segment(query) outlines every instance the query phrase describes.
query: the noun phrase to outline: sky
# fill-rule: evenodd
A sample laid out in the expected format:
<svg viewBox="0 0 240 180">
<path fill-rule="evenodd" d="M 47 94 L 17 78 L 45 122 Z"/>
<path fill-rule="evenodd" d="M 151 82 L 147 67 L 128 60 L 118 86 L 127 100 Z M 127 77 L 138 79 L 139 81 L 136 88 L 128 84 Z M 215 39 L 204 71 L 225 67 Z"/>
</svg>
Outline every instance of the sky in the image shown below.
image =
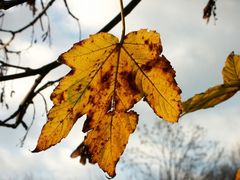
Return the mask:
<svg viewBox="0 0 240 180">
<path fill-rule="evenodd" d="M 203 92 L 210 87 L 222 83 L 222 77 L 221 72 L 226 58 L 230 52 L 240 53 L 240 36 L 239 32 L 240 0 L 217 1 L 217 21 L 212 20 L 207 24 L 202 18 L 202 11 L 208 0 L 202 1 L 172 0 L 167 1 L 159 0 L 146 0 L 141 2 L 126 19 L 126 32 L 135 31 L 141 29 L 155 30 L 160 33 L 163 49 L 163 53 L 171 63 L 176 72 L 176 80 L 182 91 L 182 100 L 185 100 L 197 93 Z M 21 127 L 14 130 L 0 127 L 0 179 L 22 179 L 30 177 L 37 179 L 105 179 L 105 175 L 97 166 L 89 165 L 84 166 L 80 165 L 77 159 L 72 160 L 69 156 L 82 140 L 84 135 L 81 131 L 84 117 L 76 123 L 68 136 L 61 143 L 46 151 L 35 154 L 31 153 L 35 146 L 42 127 L 46 120 L 43 102 L 40 96 L 35 101 L 37 109 L 36 118 L 23 147 L 20 147 L 20 139 L 24 136 L 25 130 Z M 52 44 L 41 43 L 38 35 L 38 43 L 31 48 L 22 52 L 21 59 L 15 58 L 12 63 L 36 68 L 56 59 L 62 53 L 68 50 L 73 44 L 79 40 L 78 25 L 67 13 L 63 3 L 59 1 L 50 8 L 49 15 L 51 26 Z M 179 120 L 179 124 L 184 126 L 201 125 L 207 130 L 207 136 L 211 139 L 217 140 L 230 149 L 238 142 L 240 122 L 239 97 L 238 93 L 229 100 L 213 108 L 198 111 L 184 116 Z M 72 11 L 79 19 L 81 26 L 81 38 L 83 39 L 99 31 L 113 17 L 119 12 L 119 2 L 110 0 L 92 0 L 88 1 L 80 0 L 71 0 L 68 5 Z M 11 108 L 8 112 L 2 107 L 0 118 L 6 117 L 9 112 L 14 110 L 30 86 L 34 79 L 26 78 L 8 84 L 8 89 L 17 88 L 13 98 L 7 98 Z M 23 5 L 9 10 L 4 23 L 5 27 L 18 28 L 23 22 L 27 22 L 31 16 Z M 146 103 L 140 102 L 134 108 L 140 115 L 139 119 L 140 123 L 152 123 L 158 119 Z M 30 40 L 29 31 L 16 38 L 13 47 L 20 47 L 25 50 L 28 46 Z M 65 65 L 47 75 L 53 79 L 70 71 Z M 119 37 L 121 33 L 121 25 L 119 24 L 109 32 Z M 116 179 L 124 179 L 124 174 L 118 166 Z M 136 139 L 133 134 L 130 138 L 128 147 L 134 146 Z M 24 118 L 31 119 L 32 115 L 31 107 Z M 47 97 L 52 92 L 51 88 L 44 92 Z M 47 98 L 49 109 L 52 104 Z M 125 5 L 130 1 L 124 1 Z"/>
</svg>

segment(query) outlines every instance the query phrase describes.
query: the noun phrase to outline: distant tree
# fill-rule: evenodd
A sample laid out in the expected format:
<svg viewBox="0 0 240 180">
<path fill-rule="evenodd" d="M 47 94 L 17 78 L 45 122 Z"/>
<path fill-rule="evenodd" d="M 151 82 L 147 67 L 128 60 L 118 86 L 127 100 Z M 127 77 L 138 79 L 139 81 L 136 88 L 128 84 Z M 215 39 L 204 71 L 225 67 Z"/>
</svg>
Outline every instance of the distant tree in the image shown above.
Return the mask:
<svg viewBox="0 0 240 180">
<path fill-rule="evenodd" d="M 235 179 L 236 174 L 237 170 L 240 166 L 240 146 L 236 144 L 235 149 L 234 149 L 229 152 L 225 153 L 224 159 L 223 163 L 219 166 L 215 166 L 214 169 L 215 170 L 209 171 L 208 175 L 207 173 L 206 175 L 207 179 L 212 180 L 210 179 L 231 180 Z"/>
<path fill-rule="evenodd" d="M 130 179 L 146 179 L 173 180 L 196 179 L 208 179 L 209 176 L 213 177 L 217 173 L 213 172 L 219 166 L 223 163 L 224 152 L 222 147 L 217 142 L 208 140 L 204 136 L 205 130 L 199 126 L 192 126 L 188 127 L 179 125 L 177 124 L 171 125 L 163 121 L 156 121 L 153 126 L 146 125 L 140 126 L 138 133 L 141 144 L 141 148 L 137 147 L 128 149 L 126 153 L 123 170 L 125 171 L 129 170 Z"/>
</svg>

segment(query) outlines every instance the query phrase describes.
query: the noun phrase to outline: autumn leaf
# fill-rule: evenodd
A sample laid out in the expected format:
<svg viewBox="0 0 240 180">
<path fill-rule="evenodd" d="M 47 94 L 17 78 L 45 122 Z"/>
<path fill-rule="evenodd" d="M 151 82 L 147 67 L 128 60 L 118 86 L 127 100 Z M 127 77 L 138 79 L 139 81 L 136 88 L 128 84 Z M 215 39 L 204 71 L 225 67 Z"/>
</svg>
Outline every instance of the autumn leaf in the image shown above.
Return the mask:
<svg viewBox="0 0 240 180">
<path fill-rule="evenodd" d="M 183 109 L 183 114 L 184 114 L 195 111 L 200 109 L 204 109 L 212 107 L 228 99 L 234 95 L 240 88 L 240 56 L 236 55 L 232 52 L 227 58 L 225 62 L 225 65 L 222 71 L 223 78 L 224 84 L 218 85 L 208 89 L 207 91 L 196 95 L 186 101 L 182 103 Z"/>
<path fill-rule="evenodd" d="M 124 150 L 130 135 L 135 130 L 138 120 L 138 114 L 132 110 L 134 104 L 141 100 L 143 97 L 154 110 L 157 115 L 168 121 L 173 122 L 177 121 L 181 112 L 180 91 L 174 79 L 175 73 L 167 59 L 163 56 L 159 57 L 162 50 L 159 34 L 153 31 L 141 30 L 140 31 L 132 32 L 127 35 L 121 44 L 117 38 L 110 34 L 106 33 L 101 33 L 94 35 L 87 39 L 75 44 L 69 51 L 61 55 L 59 60 L 72 68 L 69 74 L 62 79 L 57 87 L 52 94 L 51 98 L 54 104 L 48 115 L 48 120 L 43 128 L 34 152 L 45 150 L 61 141 L 62 138 L 66 137 L 77 119 L 86 114 L 87 118 L 83 127 L 83 132 L 87 132 L 87 136 L 77 149 L 73 152 L 72 157 L 81 156 L 81 162 L 85 163 L 87 158 L 92 163 L 98 163 L 99 166 L 112 177 L 115 176 L 115 166 Z"/>
<path fill-rule="evenodd" d="M 217 85 L 217 86 L 210 88 L 209 88 L 206 92 L 194 95 L 193 97 L 184 102 L 183 103 L 183 110 L 184 114 L 187 113 L 195 111 L 200 109 L 204 109 L 208 108 L 213 107 L 218 104 L 228 99 L 234 95 L 239 89 L 239 87 L 233 87 L 226 85 Z"/>
<path fill-rule="evenodd" d="M 240 168 L 236 171 L 235 180 L 240 180 Z"/>
<path fill-rule="evenodd" d="M 235 55 L 233 51 L 227 58 L 225 62 L 225 65 L 222 72 L 223 76 L 224 83 L 227 84 L 240 84 L 240 55 Z"/>
</svg>

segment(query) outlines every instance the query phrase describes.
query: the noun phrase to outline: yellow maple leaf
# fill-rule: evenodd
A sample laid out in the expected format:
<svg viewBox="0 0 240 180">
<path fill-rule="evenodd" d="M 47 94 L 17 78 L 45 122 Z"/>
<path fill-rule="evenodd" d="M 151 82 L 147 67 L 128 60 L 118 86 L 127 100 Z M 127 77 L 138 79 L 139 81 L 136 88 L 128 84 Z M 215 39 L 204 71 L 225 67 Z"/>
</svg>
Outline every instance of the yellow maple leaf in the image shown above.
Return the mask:
<svg viewBox="0 0 240 180">
<path fill-rule="evenodd" d="M 163 56 L 159 57 L 162 50 L 159 34 L 153 31 L 142 30 L 129 33 L 125 38 L 122 44 L 113 35 L 106 33 L 100 33 L 95 35 L 74 45 L 70 50 L 60 56 L 59 60 L 72 68 L 71 72 L 61 80 L 59 84 L 52 94 L 51 98 L 54 104 L 48 115 L 48 120 L 43 128 L 34 152 L 42 151 L 61 141 L 62 138 L 66 137 L 77 119 L 86 113 L 87 117 L 83 127 L 83 131 L 88 133 L 82 144 L 76 149 L 72 155 L 74 157 L 80 155 L 84 164 L 88 158 L 91 163 L 98 163 L 100 167 L 112 177 L 115 176 L 115 166 L 124 150 L 130 135 L 135 129 L 137 124 L 138 116 L 134 111 L 130 110 L 134 105 L 144 97 L 149 104 L 154 110 L 157 115 L 168 121 L 173 122 L 177 121 L 181 112 L 180 91 L 174 79 L 175 73 L 167 59 Z"/>
</svg>

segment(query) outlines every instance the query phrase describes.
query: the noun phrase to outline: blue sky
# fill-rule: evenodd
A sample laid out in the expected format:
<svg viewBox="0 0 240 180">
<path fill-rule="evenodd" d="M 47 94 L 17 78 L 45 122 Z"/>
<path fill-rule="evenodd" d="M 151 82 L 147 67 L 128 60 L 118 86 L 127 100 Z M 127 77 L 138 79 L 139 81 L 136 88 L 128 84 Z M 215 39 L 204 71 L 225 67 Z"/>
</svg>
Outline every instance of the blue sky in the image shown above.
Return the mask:
<svg viewBox="0 0 240 180">
<path fill-rule="evenodd" d="M 222 77 L 221 72 L 226 58 L 230 52 L 240 53 L 240 36 L 239 32 L 240 26 L 239 21 L 240 13 L 239 9 L 240 5 L 240 1 L 236 0 L 221 1 L 217 1 L 217 20 L 215 24 L 212 18 L 208 25 L 202 18 L 202 10 L 208 0 L 202 1 L 172 0 L 168 1 L 158 0 L 146 0 L 141 2 L 131 14 L 126 19 L 127 32 L 145 28 L 158 31 L 160 34 L 163 47 L 163 53 L 170 61 L 176 72 L 176 79 L 182 91 L 182 99 L 185 100 L 193 95 L 204 91 L 211 86 L 222 83 Z M 25 175 L 32 175 L 37 179 L 94 179 L 98 178 L 103 179 L 104 175 L 100 169 L 96 166 L 89 165 L 85 166 L 80 165 L 77 160 L 70 159 L 69 156 L 74 148 L 82 141 L 83 135 L 81 130 L 84 117 L 75 125 L 69 136 L 56 146 L 42 153 L 34 154 L 30 152 L 35 146 L 42 126 L 46 120 L 43 103 L 39 96 L 35 101 L 37 105 L 37 112 L 35 122 L 23 147 L 19 148 L 19 139 L 23 137 L 24 131 L 21 127 L 15 130 L 3 128 L 0 131 L 0 168 L 1 170 L 0 179 L 17 179 Z M 22 54 L 20 64 L 26 66 L 39 67 L 47 63 L 56 59 L 62 53 L 69 49 L 73 43 L 78 42 L 78 28 L 76 22 L 68 16 L 62 2 L 57 2 L 50 11 L 50 15 L 52 31 L 52 44 L 50 47 L 46 44 L 41 43 L 37 44 Z M 240 129 L 239 93 L 232 98 L 214 108 L 206 110 L 202 110 L 186 115 L 180 119 L 179 124 L 186 126 L 193 124 L 197 124 L 206 128 L 208 133 L 209 138 L 216 139 L 220 141 L 226 146 L 230 148 L 239 141 Z M 89 1 L 79 0 L 72 0 L 68 2 L 74 14 L 79 17 L 81 25 L 82 34 L 82 38 L 86 38 L 89 34 L 93 34 L 103 27 L 119 10 L 119 2 L 110 0 L 93 0 Z M 21 6 L 16 9 L 9 10 L 9 15 L 5 21 L 6 27 L 18 27 L 24 19 L 26 21 L 30 14 L 23 10 L 23 12 Z M 29 87 L 29 82 L 34 80 L 30 78 L 25 80 L 20 80 L 10 83 L 9 88 L 19 88 L 13 98 L 9 99 L 12 110 L 16 105 Z M 135 108 L 140 115 L 140 122 L 152 122 L 157 119 L 150 108 L 144 102 L 140 102 Z M 16 39 L 15 46 L 27 47 L 29 40 L 29 33 L 27 33 Z M 69 71 L 69 67 L 62 67 L 49 74 L 50 78 L 65 74 Z M 119 24 L 110 32 L 119 37 L 122 28 Z M 119 175 L 115 179 L 124 179 L 124 174 L 120 171 L 116 171 Z M 26 118 L 31 118 L 31 109 L 28 110 Z M 3 110 L 0 117 L 6 117 L 7 111 Z M 46 97 L 51 93 L 52 89 L 45 91 Z M 134 141 L 130 140 L 129 146 L 134 146 Z M 51 103 L 48 99 L 49 107 L 51 107 Z M 13 63 L 18 63 L 17 59 Z"/>
</svg>

